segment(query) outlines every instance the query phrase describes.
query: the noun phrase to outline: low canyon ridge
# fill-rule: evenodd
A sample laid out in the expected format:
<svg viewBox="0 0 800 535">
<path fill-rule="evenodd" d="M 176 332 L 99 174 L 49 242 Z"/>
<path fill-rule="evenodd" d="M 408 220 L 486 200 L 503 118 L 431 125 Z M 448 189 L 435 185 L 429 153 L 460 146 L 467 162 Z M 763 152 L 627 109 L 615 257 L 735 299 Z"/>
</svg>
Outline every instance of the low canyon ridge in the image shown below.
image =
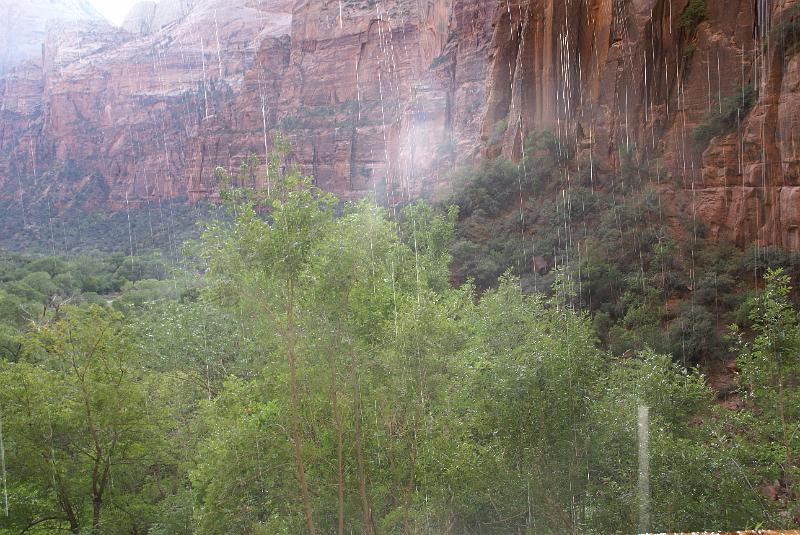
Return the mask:
<svg viewBox="0 0 800 535">
<path fill-rule="evenodd" d="M 564 151 L 572 154 L 571 173 L 588 176 L 595 188 L 607 187 L 624 161 L 647 162 L 668 216 L 698 218 L 719 239 L 800 250 L 800 57 L 797 53 L 799 12 L 794 0 L 168 0 L 137 4 L 120 29 L 109 24 L 81 2 L 61 0 L 65 12 L 46 25 L 25 22 L 44 10 L 41 0 L 14 8 L 15 2 L 0 0 L 0 39 L 7 51 L 0 66 L 0 200 L 34 207 L 44 199 L 58 211 L 79 202 L 82 208 L 115 209 L 153 199 L 201 199 L 217 195 L 212 172 L 218 165 L 234 171 L 252 153 L 264 159 L 278 130 L 287 134 L 294 146 L 292 158 L 323 187 L 351 200 L 376 191 L 391 203 L 441 190 L 452 167 L 500 155 L 519 161 L 530 132 L 551 130 Z M 255 184 L 266 179 L 262 169 L 249 178 Z"/>
</svg>

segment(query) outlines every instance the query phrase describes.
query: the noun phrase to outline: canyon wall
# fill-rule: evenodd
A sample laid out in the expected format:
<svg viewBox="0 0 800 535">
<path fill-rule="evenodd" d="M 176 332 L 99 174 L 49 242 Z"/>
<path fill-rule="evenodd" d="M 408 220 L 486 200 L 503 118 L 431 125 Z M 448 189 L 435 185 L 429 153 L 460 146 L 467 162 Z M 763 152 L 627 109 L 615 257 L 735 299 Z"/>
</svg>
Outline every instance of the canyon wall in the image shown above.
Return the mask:
<svg viewBox="0 0 800 535">
<path fill-rule="evenodd" d="M 0 81 L 0 197 L 32 210 L 44 199 L 59 210 L 71 205 L 112 209 L 161 198 L 194 200 L 217 195 L 212 173 L 218 165 L 234 171 L 250 153 L 263 158 L 272 151 L 272 132 L 284 131 L 294 144 L 292 158 L 323 187 L 349 199 L 372 193 L 391 204 L 441 189 L 451 167 L 499 155 L 520 159 L 530 132 L 550 130 L 570 159 L 569 172 L 599 188 L 611 188 L 621 166 L 634 161 L 661 196 L 674 226 L 687 217 L 702 221 L 716 238 L 800 249 L 800 167 L 796 143 L 800 74 L 796 1 L 782 0 L 507 0 L 162 0 L 163 6 L 145 2 L 135 8 L 121 30 L 99 22 L 74 24 L 48 34 L 40 61 L 19 64 Z M 264 168 L 243 180 L 250 184 L 264 183 Z"/>
<path fill-rule="evenodd" d="M 488 107 L 483 126 L 483 137 L 491 142 L 486 152 L 520 158 L 528 132 L 550 128 L 562 146 L 575 155 L 570 171 L 589 173 L 593 186 L 607 187 L 624 160 L 633 161 L 660 194 L 674 228 L 680 227 L 679 219 L 691 218 L 704 223 L 713 238 L 800 249 L 800 199 L 797 139 L 799 112 L 797 39 L 800 35 L 800 11 L 796 1 L 610 0 L 519 0 L 497 5 L 492 48 L 495 59 L 488 77 Z"/>
<path fill-rule="evenodd" d="M 102 19 L 101 15 L 97 12 L 88 0 L 59 0 L 55 2 L 48 0 L 0 0 L 0 77 L 13 66 L 25 60 L 38 60 L 41 56 L 43 42 L 50 30 L 57 28 L 60 24 L 76 21 L 97 21 Z"/>
<path fill-rule="evenodd" d="M 437 174 L 458 150 L 477 154 L 481 106 L 493 11 L 480 3 L 457 0 L 374 2 L 362 1 L 204 0 L 193 3 L 184 16 L 178 8 L 171 19 L 157 16 L 163 3 L 136 5 L 121 31 L 102 24 L 76 24 L 50 34 L 43 45 L 43 64 L 21 64 L 0 82 L 0 198 L 16 198 L 31 205 L 46 196 L 59 208 L 79 199 L 95 207 L 107 202 L 113 209 L 150 199 L 214 196 L 213 171 L 218 165 L 234 171 L 250 153 L 264 159 L 271 150 L 273 132 L 279 129 L 289 136 L 295 148 L 293 158 L 323 186 L 351 199 L 376 191 L 399 198 L 436 185 Z M 451 52 L 447 65 L 430 68 L 446 49 Z M 472 35 L 466 47 L 455 28 L 464 26 Z M 264 181 L 263 168 L 251 180 Z"/>
</svg>

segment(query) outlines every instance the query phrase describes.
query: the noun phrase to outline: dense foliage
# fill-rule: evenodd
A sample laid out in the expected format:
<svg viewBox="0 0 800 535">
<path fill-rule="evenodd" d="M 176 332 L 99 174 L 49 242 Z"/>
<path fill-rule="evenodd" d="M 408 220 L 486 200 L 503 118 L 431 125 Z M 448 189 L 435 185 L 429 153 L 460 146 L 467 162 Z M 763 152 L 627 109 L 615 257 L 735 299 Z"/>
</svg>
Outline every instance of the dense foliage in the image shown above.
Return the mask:
<svg viewBox="0 0 800 535">
<path fill-rule="evenodd" d="M 783 272 L 770 272 L 765 289 L 748 300 L 746 330 L 734 345 L 741 358 L 742 405 L 737 411 L 719 407 L 699 371 L 639 343 L 623 356 L 602 349 L 595 330 L 598 316 L 615 314 L 620 328 L 646 323 L 654 285 L 619 269 L 599 253 L 580 258 L 582 273 L 592 272 L 579 286 L 567 263 L 534 281 L 524 255 L 498 253 L 493 265 L 480 265 L 480 290 L 465 273 L 452 285 L 451 261 L 473 246 L 484 217 L 504 216 L 502 206 L 484 208 L 495 192 L 466 186 L 462 214 L 412 203 L 393 218 L 369 201 L 344 205 L 274 158 L 270 172 L 270 193 L 229 187 L 225 196 L 232 216 L 209 224 L 200 242 L 190 249 L 192 276 L 169 269 L 160 259 L 123 256 L 31 259 L 8 255 L 2 262 L 2 316 L 10 346 L 0 363 L 0 442 L 4 447 L 3 491 L 7 491 L 8 515 L 0 514 L 0 533 L 193 534 L 401 533 L 405 534 L 630 533 L 638 529 L 640 509 L 649 509 L 653 531 L 789 526 L 797 523 L 797 390 L 800 329 Z M 607 244 L 636 240 L 655 259 L 668 246 L 663 239 L 635 237 L 630 229 L 656 210 L 644 199 L 608 208 Z M 649 406 L 649 492 L 640 492 L 638 407 Z M 559 254 L 559 238 L 543 230 L 536 247 Z M 500 181 L 512 170 L 498 161 L 484 168 Z M 619 304 L 617 285 L 624 285 L 625 310 L 604 309 Z M 476 257 L 505 247 L 489 240 Z M 706 269 L 723 269 L 710 259 Z"/>
<path fill-rule="evenodd" d="M 564 273 L 572 285 L 571 306 L 591 313 L 597 334 L 604 346 L 617 355 L 649 349 L 670 354 L 686 368 L 701 364 L 705 370 L 731 357 L 724 335 L 730 322 L 750 327 L 748 298 L 769 268 L 783 268 L 796 286 L 800 281 L 800 254 L 769 247 L 740 248 L 712 238 L 699 220 L 668 215 L 661 201 L 665 171 L 656 163 L 637 161 L 631 153 L 621 152 L 619 170 L 602 190 L 595 185 L 590 166 L 567 153 L 548 133 L 535 133 L 525 141 L 526 157 L 519 165 L 500 159 L 457 171 L 451 178 L 450 191 L 439 201 L 444 208 L 454 204 L 459 210 L 452 249 L 452 274 L 457 284 L 471 279 L 482 289 L 494 286 L 498 278 L 509 269 L 521 279 L 523 291 L 551 294 L 557 273 Z M 692 214 L 691 206 L 681 210 Z"/>
<path fill-rule="evenodd" d="M 157 250 L 172 258 L 179 257 L 181 244 L 188 239 L 195 239 L 199 235 L 197 221 L 219 216 L 215 207 L 199 203 L 190 205 L 185 197 L 167 200 L 155 199 L 130 205 L 121 210 L 110 212 L 99 211 L 96 207 L 71 206 L 60 211 L 54 206 L 60 201 L 43 196 L 39 201 L 27 202 L 0 200 L 0 225 L 4 231 L 0 238 L 0 248 L 27 253 L 66 256 L 100 250 L 106 252 L 123 251 L 128 254 L 145 255 Z M 80 200 L 81 194 L 77 194 L 76 203 Z M 91 193 L 83 193 L 91 198 Z"/>
</svg>

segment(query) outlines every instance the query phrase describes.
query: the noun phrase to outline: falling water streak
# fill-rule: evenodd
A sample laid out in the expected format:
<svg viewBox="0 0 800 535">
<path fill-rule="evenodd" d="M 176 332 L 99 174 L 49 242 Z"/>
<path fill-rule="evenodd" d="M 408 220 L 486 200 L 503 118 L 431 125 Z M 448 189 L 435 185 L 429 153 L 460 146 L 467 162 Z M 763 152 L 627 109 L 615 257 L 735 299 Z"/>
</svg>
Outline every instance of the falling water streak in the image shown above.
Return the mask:
<svg viewBox="0 0 800 535">
<path fill-rule="evenodd" d="M 340 29 L 344 28 L 343 27 L 343 17 L 342 6 L 342 2 L 343 1 L 339 0 L 339 15 Z"/>
<path fill-rule="evenodd" d="M 650 529 L 650 469 L 649 446 L 649 408 L 644 405 L 638 405 L 638 412 L 638 497 L 639 533 L 648 533 Z"/>
<path fill-rule="evenodd" d="M 51 204 L 49 199 L 47 199 L 48 214 L 49 230 L 50 228 L 52 253 L 55 258 L 56 255 L 55 240 L 53 222 L 51 208 Z"/>
<path fill-rule="evenodd" d="M 745 58 L 746 54 L 745 45 L 742 43 L 741 60 L 741 80 L 740 84 L 742 97 L 741 107 L 737 111 L 737 141 L 739 173 L 742 179 L 742 192 L 744 192 L 744 184 L 743 161 L 744 157 L 743 152 L 744 146 L 741 125 L 741 112 L 745 105 Z"/>
<path fill-rule="evenodd" d="M 152 220 L 150 197 L 155 190 L 151 185 L 148 177 L 147 166 L 143 166 L 143 171 L 145 183 L 145 193 L 147 205 L 148 223 L 150 233 L 151 243 L 155 246 L 155 239 Z M 141 142 L 138 136 L 135 137 L 131 136 L 135 141 L 137 155 L 141 156 L 142 154 Z"/>
<path fill-rule="evenodd" d="M 379 92 L 381 105 L 382 127 L 382 134 L 384 153 L 386 165 L 385 181 L 387 206 L 393 217 L 396 217 L 396 206 L 391 197 L 390 191 L 394 185 L 390 183 L 392 171 L 391 159 L 389 155 L 388 143 L 386 133 L 386 120 L 383 83 L 382 70 L 382 63 L 380 57 L 378 57 L 378 70 Z M 383 18 L 379 8 L 376 4 L 376 11 L 378 18 L 379 48 L 383 54 L 383 63 L 387 62 L 387 58 L 383 34 Z"/>
<path fill-rule="evenodd" d="M 63 220 L 61 220 L 60 223 L 63 237 L 64 241 L 64 248 L 63 248 L 65 255 L 69 250 L 68 246 L 68 242 L 65 225 Z"/>
<path fill-rule="evenodd" d="M 270 165 L 268 144 L 268 140 L 266 118 L 266 110 L 265 97 L 262 91 L 261 97 L 262 103 L 262 112 L 263 132 L 265 152 L 266 178 L 267 192 L 267 196 L 271 198 L 271 188 Z"/>
<path fill-rule="evenodd" d="M 205 59 L 204 44 L 202 36 L 200 39 L 201 49 L 202 66 L 203 82 L 203 88 L 205 103 L 205 119 L 209 119 L 208 106 L 207 81 Z"/>
<path fill-rule="evenodd" d="M 761 49 L 763 54 L 762 61 L 762 71 L 763 83 L 761 95 L 766 95 L 768 82 L 770 64 L 769 60 L 770 54 L 771 43 L 769 27 L 770 23 L 770 4 L 769 0 L 760 0 L 763 18 L 759 20 L 759 24 L 762 30 L 762 38 Z M 764 122 L 762 124 L 761 154 L 762 162 L 762 171 L 761 175 L 762 183 L 762 193 L 766 202 L 769 167 L 770 163 L 767 156 L 766 149 L 766 135 Z M 766 225 L 767 221 L 763 221 L 764 229 L 760 234 L 766 247 Z M 760 245 L 760 241 L 757 235 L 756 246 L 758 252 Z"/>
<path fill-rule="evenodd" d="M 5 456 L 5 447 L 3 429 L 3 423 L 2 414 L 0 414 L 0 475 L 2 476 L 3 498 L 3 509 L 5 517 L 9 517 L 8 490 L 7 485 L 7 474 Z"/>
<path fill-rule="evenodd" d="M 417 348 L 418 372 L 417 381 L 420 397 L 420 408 L 424 409 L 426 403 L 423 384 L 423 378 L 421 364 L 422 356 L 418 333 L 419 325 L 419 311 L 421 304 L 421 288 L 419 258 L 419 253 L 417 239 L 417 221 L 412 211 L 412 220 L 413 240 L 415 259 L 416 284 L 417 302 L 415 328 L 417 334 L 415 338 L 417 342 Z M 400 108 L 400 102 L 399 85 L 396 77 L 397 71 L 394 59 L 393 31 L 391 29 L 391 17 L 387 11 L 389 31 L 388 41 L 392 52 L 392 67 L 394 68 L 396 97 L 398 101 L 398 112 L 402 115 Z M 381 72 L 379 60 L 379 84 L 381 99 L 381 107 L 383 122 L 385 156 L 387 160 L 387 166 L 391 165 L 388 153 L 388 148 L 385 142 L 385 133 L 386 125 Z M 382 25 L 383 20 L 379 11 L 379 43 L 383 51 L 384 61 L 386 61 L 386 43 L 383 36 Z M 413 427 L 414 444 L 417 442 L 417 422 L 414 418 Z M 393 289 L 396 276 L 395 271 L 394 260 L 392 260 L 392 271 Z M 391 90 L 391 76 L 388 86 Z M 395 308 L 397 305 L 395 296 L 394 300 Z M 392 207 L 393 212 L 395 207 L 393 202 Z M 426 494 L 426 503 L 429 498 Z"/>
<path fill-rule="evenodd" d="M 625 118 L 626 140 L 626 151 L 630 151 L 630 141 L 629 128 L 628 105 L 628 88 L 626 83 L 625 94 Z"/>
<path fill-rule="evenodd" d="M 693 235 L 691 251 L 691 267 L 690 271 L 691 289 L 692 332 L 694 334 L 695 329 L 695 318 L 694 311 L 695 303 L 696 275 L 695 252 L 695 248 L 697 244 L 697 205 L 695 181 L 695 172 L 694 161 L 692 161 L 692 181 L 691 185 L 692 195 L 692 205 Z"/>
<path fill-rule="evenodd" d="M 711 85 L 710 62 L 710 50 L 707 53 L 707 75 L 708 97 L 708 112 L 711 113 L 712 101 L 712 89 Z"/>
<path fill-rule="evenodd" d="M 653 103 L 655 98 L 654 93 L 657 95 L 656 86 L 656 67 L 657 69 L 655 51 L 655 32 L 654 27 L 651 23 L 651 30 L 650 34 L 651 38 L 651 63 L 653 74 L 653 81 L 652 88 L 647 88 L 650 95 L 650 114 L 653 118 L 653 122 L 651 125 L 651 133 L 653 142 L 652 147 L 655 153 L 655 134 L 654 136 L 655 121 L 653 107 Z M 651 12 L 651 22 L 652 20 L 652 10 Z M 646 57 L 645 62 L 646 64 Z"/>
<path fill-rule="evenodd" d="M 31 137 L 30 142 L 30 152 L 32 164 L 33 173 L 34 177 L 34 185 L 38 184 L 37 170 L 35 152 L 34 140 Z"/>
<path fill-rule="evenodd" d="M 645 121 L 645 126 L 648 122 L 648 102 L 649 104 L 648 91 L 649 88 L 648 83 L 647 60 L 646 50 L 643 52 L 644 84 L 644 97 L 645 101 L 644 105 Z"/>
<path fill-rule="evenodd" d="M 132 259 L 134 255 L 132 226 L 131 222 L 130 211 L 129 198 L 127 189 L 125 193 L 126 210 L 128 229 L 129 233 L 130 255 Z"/>
<path fill-rule="evenodd" d="M 222 80 L 224 76 L 221 55 L 221 50 L 219 34 L 219 28 L 217 18 L 217 11 L 215 8 L 214 13 L 215 35 L 216 40 L 219 71 L 220 80 Z"/>
<path fill-rule="evenodd" d="M 685 95 L 678 65 L 676 62 L 676 79 L 678 95 L 678 102 L 677 106 L 681 113 L 682 122 L 681 135 L 681 148 L 683 172 L 682 177 L 684 188 L 686 184 L 686 171 L 687 171 L 685 134 L 686 132 L 686 108 Z"/>
<path fill-rule="evenodd" d="M 514 102 L 513 96 L 514 92 L 514 87 L 513 70 L 510 57 L 507 62 L 509 74 L 509 83 L 511 98 L 510 106 L 508 112 L 510 116 L 513 112 Z M 506 4 L 509 27 L 509 39 L 512 39 L 514 34 L 512 17 L 509 0 L 506 0 Z"/>
<path fill-rule="evenodd" d="M 27 220 L 24 201 L 24 190 L 23 186 L 19 172 L 17 172 L 18 189 L 19 193 L 21 214 L 22 215 L 23 227 L 27 229 Z"/>
<path fill-rule="evenodd" d="M 562 47 L 567 51 L 562 56 L 565 60 L 562 68 L 564 85 L 563 90 L 565 123 L 566 133 L 568 135 L 573 114 L 572 105 L 573 88 L 570 68 L 575 64 L 571 52 L 573 48 L 569 46 L 570 40 L 569 9 L 568 1 L 564 0 L 565 30 Z M 566 263 L 570 263 L 570 252 L 573 246 L 573 241 L 571 220 L 572 204 L 571 179 L 569 169 L 565 161 L 565 171 L 567 183 L 566 188 L 561 190 L 565 208 L 566 256 Z M 571 469 L 569 477 L 571 500 L 571 509 L 572 525 L 574 534 L 578 515 L 575 492 L 573 486 L 573 475 Z M 575 459 L 579 458 L 577 431 L 575 424 L 574 399 L 570 395 L 570 416 L 572 425 L 573 445 Z M 567 343 L 567 357 L 570 362 L 569 371 L 570 392 L 574 392 L 572 385 L 572 363 L 571 346 Z M 574 277 L 568 272 L 569 293 L 574 293 Z M 577 63 L 580 64 L 580 58 L 577 58 Z M 576 151 L 577 149 L 577 137 L 576 139 Z"/>
<path fill-rule="evenodd" d="M 155 180 L 161 230 L 164 233 L 165 228 L 160 181 L 156 179 Z M 154 73 L 158 78 L 160 83 L 161 82 L 160 73 L 156 57 L 156 52 L 154 49 L 153 54 L 153 65 Z M 167 152 L 166 139 L 166 126 L 162 115 L 162 139 L 164 144 L 165 156 Z M 172 251 L 172 245 L 169 231 L 167 228 L 168 249 Z M 161 83 L 162 93 L 162 97 L 163 97 L 163 83 Z M 164 104 L 164 97 L 162 99 L 162 104 Z"/>
<path fill-rule="evenodd" d="M 384 45 L 384 57 L 386 57 L 386 48 L 388 45 L 389 53 L 388 58 L 390 65 L 390 70 L 389 89 L 392 90 L 392 82 L 394 85 L 394 90 L 397 118 L 398 123 L 402 124 L 403 116 L 401 97 L 400 83 L 398 75 L 397 60 L 394 44 L 394 30 L 392 26 L 391 12 L 387 10 L 386 15 L 387 30 Z M 401 184 L 394 186 L 396 190 L 399 186 L 400 194 L 400 201 L 401 203 L 405 192 L 408 192 L 408 186 L 410 179 L 410 167 L 406 165 L 407 176 L 404 177 L 402 161 L 397 161 L 397 175 Z M 398 136 L 398 144 L 401 139 Z M 395 204 L 399 201 L 395 198 Z M 395 192 L 392 196 L 396 196 Z"/>
<path fill-rule="evenodd" d="M 521 241 L 523 256 L 523 266 L 520 272 L 521 274 L 528 265 L 528 261 L 526 245 L 526 226 L 524 209 L 522 178 L 517 172 L 519 195 L 519 206 L 521 233 Z M 518 111 L 518 119 L 517 128 L 519 135 L 521 151 L 521 163 L 526 183 L 528 182 L 528 178 L 522 117 L 522 106 Z M 525 29 L 528 22 L 529 12 L 526 8 L 525 16 L 523 20 L 520 4 L 520 16 L 522 24 L 522 28 L 520 40 L 520 51 L 524 51 L 525 49 Z M 522 53 L 520 52 L 518 62 L 522 73 L 519 79 L 524 80 L 524 59 Z M 534 289 L 537 290 L 536 269 L 534 269 Z M 508 23 L 512 24 L 510 18 Z M 520 288 L 521 286 L 521 277 L 520 279 Z"/>
<path fill-rule="evenodd" d="M 164 164 L 169 180 L 170 187 L 168 228 L 167 232 L 168 244 L 172 254 L 171 262 L 174 269 L 179 259 L 180 251 L 176 243 L 174 216 L 174 178 L 169 171 L 169 153 L 167 141 L 167 125 L 166 121 L 167 113 L 167 96 L 163 73 L 167 69 L 162 65 L 161 55 L 156 47 L 153 52 L 154 56 L 154 69 L 157 76 L 161 91 L 161 96 L 162 112 L 161 116 L 162 124 L 162 136 L 164 155 L 165 157 Z M 172 269 L 172 280 L 175 291 L 177 292 L 177 280 L 176 271 L 178 270 Z M 159 206 L 161 210 L 161 199 L 159 195 Z M 162 219 L 162 229 L 163 227 L 163 217 Z"/>
<path fill-rule="evenodd" d="M 590 170 L 590 180 L 591 192 L 593 196 L 595 194 L 594 177 L 593 145 L 594 142 L 593 137 L 593 119 L 591 119 L 589 130 L 589 148 Z"/>
<path fill-rule="evenodd" d="M 415 118 L 418 108 L 416 92 L 413 82 L 409 78 L 410 110 L 409 114 L 410 118 L 409 122 L 410 126 L 408 130 L 407 145 L 409 148 L 409 153 L 407 157 L 407 175 L 405 187 L 405 201 L 410 203 L 412 196 L 412 187 L 416 187 L 415 172 L 416 148 L 416 136 L 414 131 L 416 127 Z M 411 56 L 408 49 L 406 31 L 406 20 L 404 16 L 401 19 L 401 26 L 403 49 L 407 61 L 410 61 Z"/>
<path fill-rule="evenodd" d="M 717 67 L 718 95 L 718 99 L 719 113 L 722 114 L 722 108 L 721 85 L 721 75 L 720 62 L 719 51 L 717 51 Z"/>
<path fill-rule="evenodd" d="M 384 37 L 384 33 L 382 29 L 383 15 L 378 10 L 379 22 L 379 46 L 383 55 L 383 61 L 388 65 L 391 60 L 388 90 L 392 90 L 392 82 L 394 82 L 394 88 L 398 118 L 402 120 L 402 113 L 398 75 L 393 40 L 393 31 L 391 23 L 391 14 L 387 11 L 387 25 L 388 37 Z M 399 314 L 397 302 L 396 275 L 395 258 L 391 257 L 391 270 L 394 317 L 395 337 L 399 336 L 399 326 L 398 322 Z M 388 167 L 390 168 L 390 162 L 385 133 L 385 114 L 380 59 L 378 59 L 378 69 L 382 111 L 384 146 L 384 156 Z M 412 213 L 412 222 L 416 230 L 416 218 Z M 387 57 L 387 40 L 391 54 Z M 408 51 L 404 39 L 403 44 L 408 57 Z M 387 203 L 388 201 L 388 174 L 387 170 Z M 373 277 L 375 273 L 374 259 L 373 261 Z M 410 175 L 406 185 L 407 187 L 410 180 Z M 392 203 L 392 211 L 396 203 Z M 398 170 L 403 166 L 399 163 Z M 377 190 L 375 194 L 377 203 Z M 409 163 L 409 175 L 411 173 Z M 377 407 L 376 409 L 376 420 L 377 418 Z M 375 186 L 375 180 L 372 185 Z M 393 212 L 394 217 L 397 214 Z M 403 26 L 404 36 L 405 31 Z"/>
<path fill-rule="evenodd" d="M 767 172 L 768 172 L 767 160 L 765 147 L 766 143 L 765 136 L 766 138 L 765 126 L 762 122 L 761 129 L 761 167 L 762 193 L 766 199 Z M 760 257 L 760 237 L 766 234 L 766 229 L 762 232 L 760 225 L 763 224 L 759 221 L 760 209 L 760 205 L 756 211 L 756 217 L 757 223 L 756 227 L 757 231 L 756 242 L 756 251 L 757 255 L 755 265 L 757 265 Z"/>
</svg>

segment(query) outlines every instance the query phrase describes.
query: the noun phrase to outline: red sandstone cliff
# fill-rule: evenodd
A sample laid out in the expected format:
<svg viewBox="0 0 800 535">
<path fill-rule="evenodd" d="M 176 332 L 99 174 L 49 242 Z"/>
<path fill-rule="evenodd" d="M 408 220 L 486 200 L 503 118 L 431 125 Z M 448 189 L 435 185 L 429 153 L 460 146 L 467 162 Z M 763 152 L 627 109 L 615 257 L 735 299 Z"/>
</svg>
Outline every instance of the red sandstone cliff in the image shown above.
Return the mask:
<svg viewBox="0 0 800 535">
<path fill-rule="evenodd" d="M 602 185 L 619 165 L 621 154 L 630 154 L 640 164 L 649 167 L 672 215 L 696 217 L 707 224 L 712 235 L 741 243 L 754 242 L 800 249 L 800 197 L 797 143 L 800 77 L 796 44 L 800 12 L 795 0 L 704 1 L 678 0 L 569 0 L 565 2 L 518 0 L 497 6 L 492 50 L 494 59 L 488 79 L 488 109 L 483 125 L 484 140 L 497 135 L 497 124 L 503 134 L 499 145 L 489 147 L 489 153 L 519 157 L 527 131 L 550 127 L 563 145 L 576 150 L 578 166 L 591 166 L 590 173 Z M 705 150 L 693 141 L 696 127 L 722 111 L 731 117 Z M 757 93 L 755 106 L 732 106 L 744 88 L 753 87 Z"/>
<path fill-rule="evenodd" d="M 149 198 L 214 196 L 213 169 L 220 165 L 233 170 L 250 151 L 264 158 L 273 130 L 288 132 L 296 147 L 293 157 L 325 187 L 351 199 L 373 191 L 391 202 L 438 188 L 451 165 L 501 153 L 518 159 L 530 131 L 550 129 L 575 153 L 574 172 L 589 172 L 597 187 L 605 187 L 624 154 L 651 168 L 671 214 L 697 216 L 719 237 L 800 248 L 800 171 L 795 138 L 800 92 L 800 67 L 793 34 L 794 0 L 705 0 L 702 16 L 687 24 L 691 0 L 328 0 L 199 0 L 157 18 L 146 5 L 126 25 L 133 33 L 98 24 L 83 24 L 47 37 L 41 62 L 21 65 L 0 81 L 0 197 L 36 199 L 45 195 L 63 205 L 75 202 L 75 191 L 87 191 L 81 202 L 115 207 Z M 724 101 L 748 85 L 758 88 L 757 103 L 747 107 L 703 150 L 693 144 L 693 131 Z"/>
</svg>

